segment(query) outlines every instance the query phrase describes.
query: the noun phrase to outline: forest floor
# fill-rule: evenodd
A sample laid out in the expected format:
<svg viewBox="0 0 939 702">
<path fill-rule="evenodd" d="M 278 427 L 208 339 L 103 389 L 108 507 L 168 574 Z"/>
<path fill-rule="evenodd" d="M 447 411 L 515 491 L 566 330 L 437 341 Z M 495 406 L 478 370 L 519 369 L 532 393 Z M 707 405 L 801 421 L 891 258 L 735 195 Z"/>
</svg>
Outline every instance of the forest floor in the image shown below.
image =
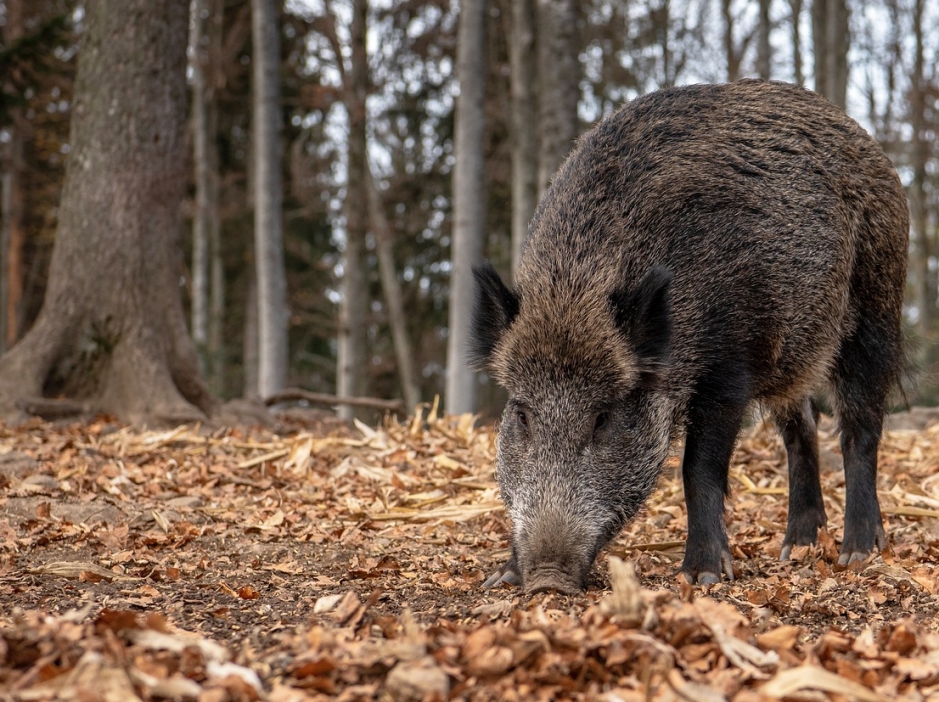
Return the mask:
<svg viewBox="0 0 939 702">
<path fill-rule="evenodd" d="M 485 592 L 480 585 L 508 556 L 508 525 L 493 476 L 494 434 L 468 417 L 439 417 L 432 411 L 419 420 L 350 429 L 327 422 L 282 421 L 276 433 L 261 429 L 211 429 L 189 426 L 158 432 L 137 431 L 103 417 L 89 423 L 0 426 L 0 699 L 23 700 L 370 700 L 737 700 L 939 700 L 939 425 L 887 432 L 881 446 L 879 490 L 890 545 L 883 553 L 845 570 L 836 566 L 845 494 L 840 451 L 828 421 L 822 427 L 823 486 L 829 525 L 818 546 L 798 548 L 792 561 L 779 562 L 787 503 L 784 447 L 771 427 L 759 423 L 743 435 L 732 465 L 727 519 L 737 579 L 707 588 L 687 586 L 677 575 L 687 520 L 674 456 L 645 510 L 598 560 L 590 590 L 576 598 L 548 593 L 529 598 L 507 585 Z"/>
</svg>

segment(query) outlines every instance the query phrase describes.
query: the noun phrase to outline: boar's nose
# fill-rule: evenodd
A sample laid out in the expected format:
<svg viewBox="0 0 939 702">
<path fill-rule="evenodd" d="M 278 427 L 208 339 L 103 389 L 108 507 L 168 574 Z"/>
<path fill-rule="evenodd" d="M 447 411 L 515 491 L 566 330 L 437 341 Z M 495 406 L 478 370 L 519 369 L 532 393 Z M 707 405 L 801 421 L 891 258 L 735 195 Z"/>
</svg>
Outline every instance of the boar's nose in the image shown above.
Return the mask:
<svg viewBox="0 0 939 702">
<path fill-rule="evenodd" d="M 525 589 L 528 594 L 532 594 L 553 590 L 566 595 L 578 595 L 585 589 L 582 583 L 582 579 L 574 576 L 556 567 L 544 565 L 533 570 L 524 581 Z"/>
<path fill-rule="evenodd" d="M 578 503 L 567 495 L 546 495 L 536 508 L 528 511 L 528 516 L 515 519 L 513 547 L 523 586 L 527 593 L 533 593 L 552 589 L 567 594 L 575 594 L 585 589 L 590 570 L 600 544 L 595 533 L 592 516 L 576 508 Z"/>
</svg>

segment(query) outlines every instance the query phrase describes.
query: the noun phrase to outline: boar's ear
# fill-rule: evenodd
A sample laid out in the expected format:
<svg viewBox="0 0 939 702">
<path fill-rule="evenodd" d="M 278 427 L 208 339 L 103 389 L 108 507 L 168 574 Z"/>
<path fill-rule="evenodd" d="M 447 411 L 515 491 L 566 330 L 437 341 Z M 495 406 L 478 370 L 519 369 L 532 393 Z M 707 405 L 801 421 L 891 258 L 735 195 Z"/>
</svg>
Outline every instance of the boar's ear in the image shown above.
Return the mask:
<svg viewBox="0 0 939 702">
<path fill-rule="evenodd" d="M 492 265 L 488 262 L 474 267 L 473 272 L 476 284 L 476 294 L 471 326 L 469 359 L 472 366 L 479 369 L 484 367 L 498 341 L 509 327 L 519 312 L 520 298 L 516 293 L 507 288 Z"/>
<path fill-rule="evenodd" d="M 659 265 L 648 270 L 637 289 L 616 291 L 610 295 L 616 324 L 627 337 L 638 359 L 641 374 L 640 383 L 645 386 L 654 385 L 657 379 L 658 371 L 668 360 L 671 329 L 669 302 L 669 288 L 672 278 L 671 272 Z"/>
</svg>

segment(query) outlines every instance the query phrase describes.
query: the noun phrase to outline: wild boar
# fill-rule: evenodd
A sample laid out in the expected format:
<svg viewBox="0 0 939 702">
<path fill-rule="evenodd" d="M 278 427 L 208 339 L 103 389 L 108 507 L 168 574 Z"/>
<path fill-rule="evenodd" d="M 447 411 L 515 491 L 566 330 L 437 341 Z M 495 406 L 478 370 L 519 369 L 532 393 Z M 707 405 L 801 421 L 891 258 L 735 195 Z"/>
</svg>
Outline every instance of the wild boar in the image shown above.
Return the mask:
<svg viewBox="0 0 939 702">
<path fill-rule="evenodd" d="M 498 433 L 497 479 L 512 525 L 510 561 L 486 583 L 520 582 L 529 593 L 549 589 L 572 594 L 585 588 L 594 558 L 636 513 L 653 490 L 673 442 L 684 437 L 682 475 L 689 520 L 682 572 L 690 582 L 711 583 L 734 575 L 723 515 L 729 463 L 746 409 L 756 402 L 773 416 L 782 434 L 788 455 L 789 509 L 782 556 L 787 559 L 793 546 L 813 543 L 826 518 L 820 487 L 814 392 L 829 388 L 841 432 L 846 486 L 845 525 L 839 563 L 861 559 L 886 542 L 876 491 L 877 450 L 889 395 L 902 366 L 901 318 L 908 240 L 908 208 L 898 174 L 876 141 L 832 103 L 801 87 L 775 82 L 746 82 L 669 88 L 635 99 L 585 133 L 556 175 L 532 219 L 513 290 L 505 285 L 491 265 L 478 266 L 470 362 L 487 371 L 510 392 Z"/>
</svg>

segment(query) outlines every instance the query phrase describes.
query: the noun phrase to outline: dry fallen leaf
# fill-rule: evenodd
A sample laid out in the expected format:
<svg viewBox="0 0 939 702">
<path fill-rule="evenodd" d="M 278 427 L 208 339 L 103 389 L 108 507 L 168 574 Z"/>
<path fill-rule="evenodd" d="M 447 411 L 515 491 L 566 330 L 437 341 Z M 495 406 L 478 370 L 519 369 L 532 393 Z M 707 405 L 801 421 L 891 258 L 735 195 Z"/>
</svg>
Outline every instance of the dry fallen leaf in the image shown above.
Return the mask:
<svg viewBox="0 0 939 702">
<path fill-rule="evenodd" d="M 861 685 L 816 666 L 807 665 L 786 670 L 776 674 L 773 678 L 760 687 L 760 693 L 767 696 L 780 698 L 792 695 L 800 691 L 815 690 L 843 695 L 850 699 L 856 699 L 862 702 L 888 702 L 886 698 L 871 690 Z"/>
<path fill-rule="evenodd" d="M 608 560 L 612 593 L 603 600 L 602 605 L 603 609 L 608 615 L 616 617 L 624 626 L 637 627 L 642 624 L 647 606 L 642 597 L 641 590 L 633 564 L 611 555 Z"/>
<path fill-rule="evenodd" d="M 386 689 L 394 700 L 423 700 L 429 698 L 446 699 L 449 693 L 449 678 L 429 655 L 416 660 L 400 662 L 389 672 L 385 682 Z"/>
</svg>

